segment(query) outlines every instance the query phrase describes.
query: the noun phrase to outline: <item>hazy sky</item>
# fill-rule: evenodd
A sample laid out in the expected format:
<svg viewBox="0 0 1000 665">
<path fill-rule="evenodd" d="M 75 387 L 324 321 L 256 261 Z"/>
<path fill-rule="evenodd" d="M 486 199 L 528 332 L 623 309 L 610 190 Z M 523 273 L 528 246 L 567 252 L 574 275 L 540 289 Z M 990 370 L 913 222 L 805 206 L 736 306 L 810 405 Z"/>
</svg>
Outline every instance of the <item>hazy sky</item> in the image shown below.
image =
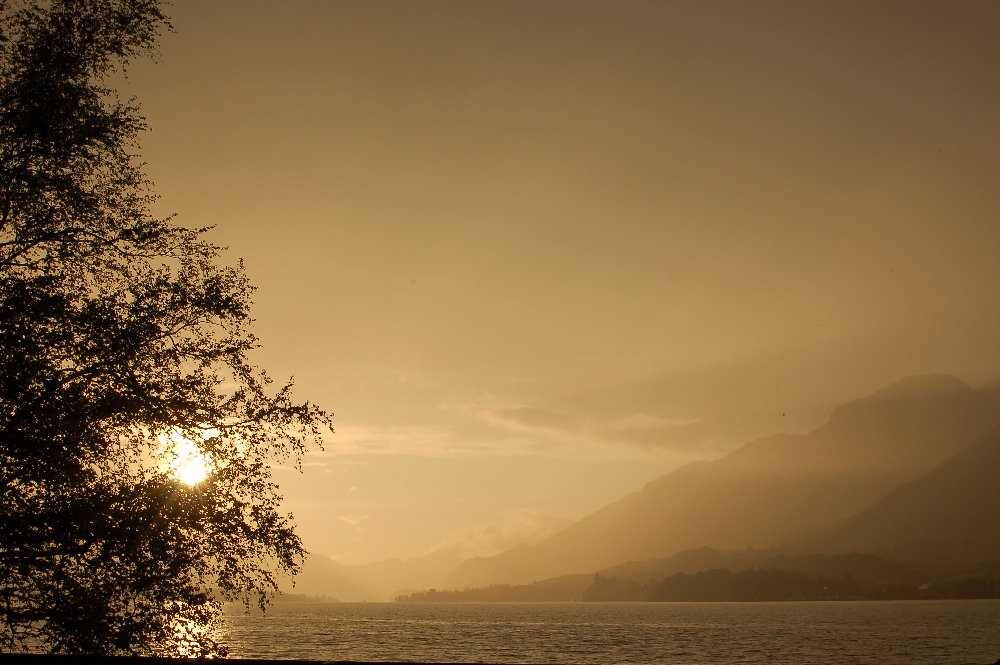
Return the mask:
<svg viewBox="0 0 1000 665">
<path fill-rule="evenodd" d="M 309 549 L 347 561 L 413 556 L 450 542 L 481 553 L 533 537 L 591 511 L 687 460 L 714 456 L 757 435 L 814 428 L 838 402 L 865 394 L 906 374 L 945 371 L 975 384 L 1000 376 L 1000 2 L 709 2 L 175 1 L 170 11 L 178 33 L 164 37 L 159 64 L 134 66 L 129 81 L 153 129 L 142 147 L 163 206 L 187 226 L 217 225 L 210 237 L 244 259 L 255 285 L 259 362 L 278 379 L 294 375 L 300 394 L 336 412 L 337 430 L 323 453 L 308 456 L 304 476 L 280 469 L 277 476 Z"/>
</svg>

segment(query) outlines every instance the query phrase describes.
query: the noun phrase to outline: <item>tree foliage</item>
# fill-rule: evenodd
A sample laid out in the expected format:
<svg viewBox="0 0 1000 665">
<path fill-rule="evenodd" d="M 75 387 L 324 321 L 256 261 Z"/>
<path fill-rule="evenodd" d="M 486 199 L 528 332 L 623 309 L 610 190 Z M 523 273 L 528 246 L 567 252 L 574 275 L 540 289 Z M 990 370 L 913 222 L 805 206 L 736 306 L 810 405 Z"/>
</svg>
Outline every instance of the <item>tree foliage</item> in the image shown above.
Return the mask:
<svg viewBox="0 0 1000 665">
<path fill-rule="evenodd" d="M 264 604 L 281 571 L 295 572 L 304 553 L 288 516 L 282 513 L 269 469 L 272 460 L 297 460 L 331 426 L 330 415 L 312 404 L 295 402 L 287 385 L 276 387 L 248 358 L 257 343 L 250 329 L 251 287 L 241 265 L 222 266 L 219 248 L 204 240 L 205 229 L 187 229 L 150 214 L 154 195 L 136 154 L 145 123 L 134 100 L 121 100 L 108 82 L 135 58 L 154 56 L 157 39 L 171 25 L 155 0 L 68 0 L 0 2 L 0 630 L 0 648 L 117 654 L 209 654 L 220 650 L 208 628 L 220 611 L 219 598 Z M 201 482 L 189 486 L 170 471 L 171 441 L 193 441 L 213 471 Z"/>
</svg>

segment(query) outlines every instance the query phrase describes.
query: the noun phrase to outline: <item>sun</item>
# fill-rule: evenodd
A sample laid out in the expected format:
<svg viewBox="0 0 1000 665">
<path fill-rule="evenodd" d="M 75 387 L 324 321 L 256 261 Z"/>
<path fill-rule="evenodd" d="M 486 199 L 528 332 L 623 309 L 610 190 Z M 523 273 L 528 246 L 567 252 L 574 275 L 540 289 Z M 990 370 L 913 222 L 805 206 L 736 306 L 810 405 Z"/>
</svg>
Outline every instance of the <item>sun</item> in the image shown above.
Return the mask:
<svg viewBox="0 0 1000 665">
<path fill-rule="evenodd" d="M 205 454 L 201 452 L 193 442 L 185 441 L 174 448 L 174 452 L 176 456 L 175 466 L 172 471 L 174 477 L 186 485 L 193 486 L 207 478 L 209 471 L 209 462 Z"/>
<path fill-rule="evenodd" d="M 214 468 L 210 456 L 206 453 L 193 441 L 176 430 L 172 430 L 169 434 L 157 436 L 161 443 L 160 460 L 160 470 L 182 483 L 192 487 L 205 480 Z M 211 438 L 207 433 L 204 438 Z"/>
</svg>

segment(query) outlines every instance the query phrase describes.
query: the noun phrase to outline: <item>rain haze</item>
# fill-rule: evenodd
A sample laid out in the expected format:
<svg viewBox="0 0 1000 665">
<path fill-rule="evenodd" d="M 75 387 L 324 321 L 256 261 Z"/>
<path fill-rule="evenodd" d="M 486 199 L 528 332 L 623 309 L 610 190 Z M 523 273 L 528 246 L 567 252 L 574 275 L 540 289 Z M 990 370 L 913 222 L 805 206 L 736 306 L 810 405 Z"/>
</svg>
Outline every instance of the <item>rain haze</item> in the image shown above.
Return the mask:
<svg viewBox="0 0 1000 665">
<path fill-rule="evenodd" d="M 176 0 L 168 10 L 177 32 L 163 37 L 158 63 L 135 64 L 123 89 L 138 97 L 151 128 L 141 148 L 164 213 L 175 212 L 183 226 L 215 226 L 209 237 L 243 260 L 256 287 L 256 331 L 263 346 L 253 358 L 279 380 L 294 375 L 297 393 L 336 413 L 336 434 L 304 459 L 303 472 L 279 468 L 276 477 L 308 550 L 348 564 L 412 558 L 443 549 L 474 557 L 537 541 L 686 463 L 717 458 L 752 439 L 780 432 L 805 433 L 825 423 L 834 408 L 909 376 L 948 373 L 975 387 L 1000 378 L 1000 123 L 1000 4 L 989 2 L 292 2 Z"/>
</svg>

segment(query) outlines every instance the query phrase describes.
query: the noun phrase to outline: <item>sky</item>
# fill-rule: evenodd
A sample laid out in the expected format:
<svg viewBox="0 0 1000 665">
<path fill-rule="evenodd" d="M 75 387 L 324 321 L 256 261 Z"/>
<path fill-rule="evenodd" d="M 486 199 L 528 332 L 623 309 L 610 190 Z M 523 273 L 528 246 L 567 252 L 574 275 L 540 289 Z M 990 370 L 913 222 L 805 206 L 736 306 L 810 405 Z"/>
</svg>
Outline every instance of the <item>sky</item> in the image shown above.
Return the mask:
<svg viewBox="0 0 1000 665">
<path fill-rule="evenodd" d="M 278 380 L 294 376 L 297 394 L 335 412 L 336 434 L 304 460 L 303 474 L 282 466 L 274 471 L 308 549 L 348 563 L 414 557 L 448 545 L 481 555 L 546 535 L 690 460 L 714 458 L 757 436 L 816 428 L 835 406 L 914 373 L 949 372 L 974 385 L 1000 377 L 1000 4 L 994 2 L 848 1 L 353 1 L 175 0 L 169 10 L 176 32 L 163 37 L 158 62 L 133 65 L 123 91 L 138 97 L 151 128 L 140 151 L 161 200 L 156 209 L 191 227 L 215 225 L 208 238 L 228 247 L 226 261 L 242 258 L 255 285 L 255 329 L 263 346 L 253 358 Z"/>
</svg>

